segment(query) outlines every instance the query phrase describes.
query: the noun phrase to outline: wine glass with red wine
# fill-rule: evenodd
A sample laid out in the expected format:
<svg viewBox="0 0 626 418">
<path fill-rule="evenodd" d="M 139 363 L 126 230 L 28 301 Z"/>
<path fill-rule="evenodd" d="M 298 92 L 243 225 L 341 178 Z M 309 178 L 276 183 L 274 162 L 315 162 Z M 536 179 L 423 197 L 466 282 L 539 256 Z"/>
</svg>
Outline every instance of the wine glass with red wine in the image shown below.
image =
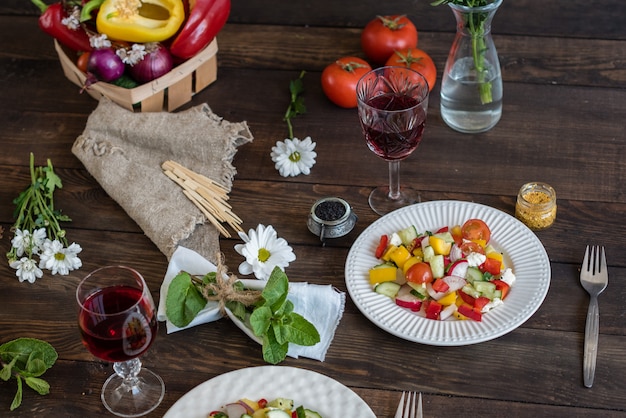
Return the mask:
<svg viewBox="0 0 626 418">
<path fill-rule="evenodd" d="M 147 351 L 156 336 L 158 324 L 155 305 L 144 278 L 136 270 L 123 266 L 106 266 L 92 272 L 81 281 L 75 293 L 79 307 L 78 323 L 83 344 L 92 354 L 100 359 L 114 363 L 114 374 L 104 383 L 101 393 L 102 402 L 111 413 L 123 417 L 136 417 L 144 415 L 154 410 L 164 397 L 165 387 L 162 379 L 154 373 L 141 367 L 140 356 Z"/>
<path fill-rule="evenodd" d="M 377 214 L 384 215 L 396 209 L 419 201 L 419 194 L 411 188 L 400 185 L 400 161 L 409 156 L 418 146 L 422 139 L 427 113 L 429 90 L 428 83 L 422 74 L 409 68 L 387 66 L 372 70 L 364 75 L 357 84 L 357 98 L 359 119 L 369 149 L 381 158 L 389 162 L 389 185 L 375 188 L 368 197 L 370 206 Z"/>
</svg>

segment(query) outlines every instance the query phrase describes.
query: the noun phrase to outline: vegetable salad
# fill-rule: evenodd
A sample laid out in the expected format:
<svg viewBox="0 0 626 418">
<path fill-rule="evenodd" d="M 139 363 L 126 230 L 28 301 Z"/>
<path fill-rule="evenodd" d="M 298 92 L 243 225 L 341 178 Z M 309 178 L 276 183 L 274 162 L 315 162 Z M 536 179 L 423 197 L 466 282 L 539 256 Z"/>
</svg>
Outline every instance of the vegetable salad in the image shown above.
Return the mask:
<svg viewBox="0 0 626 418">
<path fill-rule="evenodd" d="M 320 414 L 312 410 L 299 406 L 294 409 L 294 400 L 285 398 L 277 398 L 268 402 L 265 398 L 255 401 L 244 398 L 235 402 L 225 405 L 222 410 L 210 412 L 207 418 L 321 418 Z"/>
<path fill-rule="evenodd" d="M 393 299 L 397 305 L 410 310 L 429 319 L 437 320 L 456 319 L 481 321 L 483 314 L 503 303 L 515 281 L 515 276 L 511 268 L 505 265 L 504 254 L 490 244 L 491 232 L 487 224 L 482 219 L 469 219 L 463 225 L 445 226 L 434 232 L 430 231 L 418 232 L 414 225 L 391 234 L 381 236 L 374 255 L 381 261 L 369 270 L 369 280 L 375 291 Z"/>
</svg>

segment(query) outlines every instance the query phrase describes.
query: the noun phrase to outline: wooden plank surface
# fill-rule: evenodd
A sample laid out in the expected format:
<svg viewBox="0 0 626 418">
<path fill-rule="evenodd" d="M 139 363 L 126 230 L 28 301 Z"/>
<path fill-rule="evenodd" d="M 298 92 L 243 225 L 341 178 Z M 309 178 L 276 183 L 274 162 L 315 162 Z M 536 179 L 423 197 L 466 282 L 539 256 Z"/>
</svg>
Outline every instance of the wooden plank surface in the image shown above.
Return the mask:
<svg viewBox="0 0 626 418">
<path fill-rule="evenodd" d="M 503 71 L 505 97 L 502 121 L 489 132 L 478 135 L 459 134 L 446 127 L 439 114 L 439 82 L 454 32 L 453 16 L 447 7 L 431 7 L 428 1 L 405 2 L 259 1 L 234 1 L 228 25 L 219 33 L 218 79 L 183 108 L 207 102 L 215 113 L 232 122 L 247 121 L 255 140 L 239 148 L 233 162 L 237 170 L 230 199 L 246 230 L 260 223 L 271 224 L 294 248 L 298 260 L 288 268 L 290 280 L 332 284 L 345 292 L 344 262 L 354 239 L 379 217 L 366 206 L 370 188 L 387 180 L 386 164 L 372 155 L 363 142 L 355 109 L 337 109 L 323 94 L 319 81 L 322 68 L 343 55 L 360 55 L 360 30 L 375 14 L 406 13 L 418 24 L 421 48 L 430 53 L 438 68 L 438 83 L 431 94 L 426 132 L 421 148 L 401 165 L 402 178 L 415 184 L 423 201 L 451 199 L 481 203 L 513 215 L 516 191 L 526 180 L 548 181 L 557 190 L 558 214 L 554 227 L 537 233 L 550 258 L 552 279 L 549 292 L 540 309 L 518 329 L 493 341 L 464 347 L 436 347 L 407 342 L 381 330 L 364 317 L 350 298 L 325 362 L 289 359 L 283 364 L 322 372 L 345 384 L 366 400 L 378 417 L 392 417 L 402 390 L 423 391 L 425 416 L 481 416 L 626 417 L 626 306 L 623 214 L 626 210 L 626 131 L 623 126 L 626 97 L 626 28 L 626 3 L 617 0 L 540 2 L 536 0 L 505 0 L 494 21 L 493 32 Z M 74 289 L 82 276 L 98 266 L 119 262 L 133 265 L 147 277 L 155 300 L 168 260 L 117 203 L 108 196 L 70 150 L 97 103 L 65 79 L 50 39 L 37 28 L 37 9 L 27 0 L 4 0 L 0 7 L 0 226 L 4 228 L 0 253 L 9 251 L 14 199 L 29 181 L 28 154 L 34 151 L 39 165 L 50 157 L 65 186 L 57 192 L 57 203 L 73 220 L 67 234 L 83 246 L 83 268 L 67 276 L 47 276 L 33 285 L 16 282 L 13 270 L 0 262 L 0 342 L 23 336 L 36 336 L 52 343 L 61 356 L 46 376 L 53 388 L 47 397 L 25 389 L 23 406 L 9 414 L 14 382 L 0 382 L 0 416 L 79 417 L 105 414 L 99 399 L 100 386 L 112 370 L 109 364 L 97 360 L 81 346 L 75 320 Z M 150 417 L 162 416 L 180 396 L 209 378 L 236 369 L 263 364 L 259 347 L 226 319 L 167 336 L 163 327 L 143 363 L 163 376 L 168 390 L 162 405 Z M 582 344 L 588 297 L 577 281 L 585 244 L 604 244 L 608 252 L 610 285 L 600 298 L 600 347 L 595 386 L 589 390 L 582 386 Z M 312 136 L 317 145 L 317 163 L 309 176 L 280 178 L 269 157 L 270 147 L 288 133 L 282 118 L 288 104 L 288 83 L 304 70 L 306 114 L 293 121 L 296 136 Z M 346 198 L 360 218 L 351 234 L 322 246 L 306 226 L 306 218 L 315 199 L 331 195 Z M 230 270 L 236 270 L 241 257 L 233 250 L 238 238 L 220 240 Z"/>
</svg>

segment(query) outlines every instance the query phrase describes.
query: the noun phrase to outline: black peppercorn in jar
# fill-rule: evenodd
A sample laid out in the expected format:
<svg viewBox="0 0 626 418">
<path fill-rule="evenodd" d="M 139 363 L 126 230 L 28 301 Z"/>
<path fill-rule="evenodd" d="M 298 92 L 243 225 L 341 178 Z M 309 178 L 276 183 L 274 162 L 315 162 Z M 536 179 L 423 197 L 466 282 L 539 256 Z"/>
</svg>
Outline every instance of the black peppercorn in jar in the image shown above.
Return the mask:
<svg viewBox="0 0 626 418">
<path fill-rule="evenodd" d="M 549 184 L 538 182 L 531 182 L 522 186 L 517 197 L 515 216 L 532 230 L 542 230 L 551 226 L 555 221 L 557 210 L 555 190 Z"/>
<path fill-rule="evenodd" d="M 337 238 L 348 234 L 356 224 L 357 218 L 350 206 L 345 200 L 335 197 L 328 197 L 318 200 L 312 207 L 308 219 L 307 224 L 310 231 L 319 237 L 322 242 L 327 238 Z"/>
</svg>

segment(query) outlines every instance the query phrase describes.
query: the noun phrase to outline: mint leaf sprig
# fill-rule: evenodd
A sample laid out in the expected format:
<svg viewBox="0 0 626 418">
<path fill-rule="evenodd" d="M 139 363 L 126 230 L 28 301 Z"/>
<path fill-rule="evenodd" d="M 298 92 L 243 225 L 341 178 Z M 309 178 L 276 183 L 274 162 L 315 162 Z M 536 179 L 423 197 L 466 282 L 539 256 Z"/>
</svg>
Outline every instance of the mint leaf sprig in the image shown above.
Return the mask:
<svg viewBox="0 0 626 418">
<path fill-rule="evenodd" d="M 289 283 L 287 275 L 279 267 L 275 266 L 262 292 L 245 289 L 242 282 L 231 275 L 228 280 L 218 280 L 216 271 L 200 277 L 191 275 L 184 271 L 175 276 L 169 286 L 166 301 L 166 315 L 173 324 L 179 327 L 186 327 L 206 305 L 209 300 L 217 300 L 253 331 L 254 335 L 262 339 L 262 351 L 264 360 L 271 364 L 278 364 L 286 358 L 290 343 L 305 346 L 311 346 L 320 342 L 320 335 L 314 325 L 301 315 L 293 311 L 294 305 L 288 298 Z"/>
<path fill-rule="evenodd" d="M 49 393 L 50 385 L 44 380 L 39 377 L 46 371 L 53 366 L 58 357 L 56 350 L 48 343 L 39 339 L 29 338 L 19 338 L 0 345 L 0 365 L 2 365 L 0 372 L 0 379 L 7 381 L 13 377 L 17 379 L 17 391 L 10 407 L 11 412 L 21 405 L 23 396 L 23 382 L 42 396 Z"/>
<path fill-rule="evenodd" d="M 492 82 L 486 81 L 487 68 L 485 66 L 485 58 L 486 46 L 482 34 L 485 32 L 484 25 L 488 17 L 488 13 L 482 12 L 470 12 L 465 24 L 471 36 L 472 46 L 472 55 L 474 64 L 478 77 L 480 98 L 482 104 L 487 104 L 493 102 L 492 93 Z M 454 4 L 471 8 L 485 6 L 489 4 L 489 0 L 437 0 L 430 3 L 433 6 L 438 6 L 444 4 Z"/>
</svg>

